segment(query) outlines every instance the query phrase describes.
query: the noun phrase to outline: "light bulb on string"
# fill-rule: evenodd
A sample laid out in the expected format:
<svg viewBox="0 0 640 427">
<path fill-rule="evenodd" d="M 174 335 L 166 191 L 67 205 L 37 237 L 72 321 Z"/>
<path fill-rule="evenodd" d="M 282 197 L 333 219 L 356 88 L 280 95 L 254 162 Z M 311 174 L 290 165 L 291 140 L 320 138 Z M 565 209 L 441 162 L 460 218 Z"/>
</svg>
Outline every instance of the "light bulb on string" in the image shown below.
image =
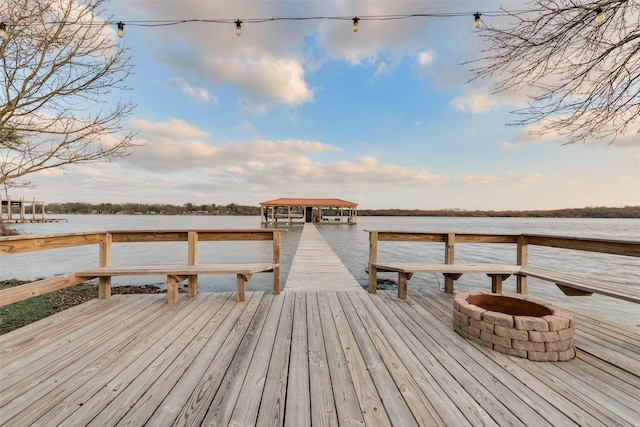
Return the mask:
<svg viewBox="0 0 640 427">
<path fill-rule="evenodd" d="M 358 32 L 359 26 L 359 19 L 358 17 L 354 17 L 353 20 L 353 32 Z"/>
<path fill-rule="evenodd" d="M 477 11 L 474 15 L 474 28 L 479 29 L 481 26 L 481 14 L 478 12 Z"/>
<path fill-rule="evenodd" d="M 6 31 L 7 27 L 5 23 L 4 22 L 0 22 L 0 39 L 5 39 L 7 34 Z"/>
<path fill-rule="evenodd" d="M 124 36 L 124 23 L 120 22 L 118 22 L 117 25 L 117 33 L 118 37 L 123 38 Z"/>
<path fill-rule="evenodd" d="M 242 21 L 239 20 L 235 21 L 236 27 L 236 34 L 237 36 L 241 36 L 242 32 L 242 26 L 241 28 Z"/>
<path fill-rule="evenodd" d="M 596 14 L 596 22 L 599 23 L 603 22 L 604 18 L 604 13 L 602 9 L 602 8 L 599 7 L 595 10 Z"/>
</svg>

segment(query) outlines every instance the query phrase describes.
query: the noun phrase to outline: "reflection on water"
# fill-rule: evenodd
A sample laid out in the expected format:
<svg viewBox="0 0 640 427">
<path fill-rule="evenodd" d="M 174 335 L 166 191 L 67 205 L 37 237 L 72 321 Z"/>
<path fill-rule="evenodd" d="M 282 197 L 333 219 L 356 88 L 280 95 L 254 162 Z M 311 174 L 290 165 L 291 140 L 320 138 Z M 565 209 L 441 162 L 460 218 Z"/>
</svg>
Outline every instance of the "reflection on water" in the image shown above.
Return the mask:
<svg viewBox="0 0 640 427">
<path fill-rule="evenodd" d="M 640 219 L 562 219 L 540 218 L 443 218 L 421 217 L 358 217 L 358 225 L 318 225 L 320 232 L 359 282 L 365 287 L 368 282 L 367 268 L 368 258 L 368 230 L 414 230 L 440 232 L 522 233 L 620 239 L 640 241 Z M 111 230 L 182 229 L 248 229 L 260 227 L 260 217 L 198 216 L 100 216 L 70 215 L 67 223 L 23 224 L 16 225 L 26 234 L 40 235 Z M 529 264 L 616 282 L 630 286 L 640 287 L 640 259 L 550 248 L 529 247 Z M 15 278 L 29 280 L 75 271 L 98 265 L 98 247 L 94 245 L 0 257 L 0 280 Z M 640 312 L 637 305 L 598 295 L 585 298 L 565 297 L 553 284 L 529 278 L 529 293 L 633 325 L 640 325 Z M 137 264 L 186 263 L 186 242 L 169 243 L 145 243 L 113 244 L 113 264 Z M 199 263 L 271 261 L 271 242 L 201 242 L 198 248 Z M 410 243 L 380 242 L 379 247 L 379 260 L 424 260 L 432 262 L 444 262 L 444 245 L 435 243 Z M 501 244 L 458 244 L 455 256 L 457 262 L 513 263 L 516 256 L 515 245 Z M 285 283 L 302 229 L 301 225 L 287 227 L 283 225 L 282 246 L 282 285 Z M 235 276 L 200 276 L 199 285 L 202 291 L 235 290 Z M 443 289 L 442 275 L 416 274 L 409 283 L 409 289 Z M 467 274 L 456 281 L 456 290 L 477 289 L 490 289 L 490 279 L 483 275 Z M 114 277 L 114 285 L 155 283 L 163 285 L 166 279 L 162 276 Z M 271 274 L 256 274 L 247 284 L 248 290 L 271 290 Z M 515 278 L 509 278 L 504 285 L 505 292 L 515 292 Z M 394 275 L 381 276 L 395 279 Z"/>
</svg>

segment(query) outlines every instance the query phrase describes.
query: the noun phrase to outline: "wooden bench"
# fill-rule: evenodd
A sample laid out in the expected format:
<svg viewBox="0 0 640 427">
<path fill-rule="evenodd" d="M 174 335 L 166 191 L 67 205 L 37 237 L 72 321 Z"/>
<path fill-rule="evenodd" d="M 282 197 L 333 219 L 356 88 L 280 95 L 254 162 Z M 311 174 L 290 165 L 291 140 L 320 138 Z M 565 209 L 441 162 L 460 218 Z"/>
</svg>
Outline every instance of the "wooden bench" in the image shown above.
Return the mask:
<svg viewBox="0 0 640 427">
<path fill-rule="evenodd" d="M 566 274 L 541 268 L 525 266 L 521 268 L 519 274 L 525 276 L 537 278 L 555 283 L 566 295 L 573 296 L 588 296 L 597 293 L 637 303 L 640 303 L 640 290 L 635 288 L 601 280 L 581 277 Z"/>
<path fill-rule="evenodd" d="M 190 277 L 205 274 L 236 274 L 237 280 L 237 299 L 240 303 L 245 301 L 246 283 L 254 273 L 271 272 L 280 265 L 272 263 L 240 263 L 236 264 L 208 264 L 186 265 L 126 265 L 94 268 L 74 273 L 76 277 L 87 280 L 100 277 L 144 275 L 167 275 L 167 295 L 168 303 L 172 304 L 178 302 L 178 284 Z M 191 285 L 197 281 L 189 281 L 188 296 L 193 298 L 197 293 L 197 285 Z M 106 281 L 108 288 L 101 291 L 109 297 L 110 293 L 110 281 Z M 274 293 L 279 293 L 279 289 L 274 289 Z"/>
<path fill-rule="evenodd" d="M 458 279 L 465 273 L 483 273 L 488 275 L 492 280 L 492 292 L 497 293 L 502 293 L 502 282 L 511 275 L 520 273 L 520 266 L 515 264 L 464 263 L 448 264 L 438 264 L 414 262 L 392 262 L 388 263 L 372 263 L 370 269 L 374 269 L 378 272 L 398 272 L 398 296 L 403 299 L 406 299 L 407 287 L 407 281 L 410 280 L 414 273 L 441 273 L 446 277 L 454 281 Z"/>
</svg>

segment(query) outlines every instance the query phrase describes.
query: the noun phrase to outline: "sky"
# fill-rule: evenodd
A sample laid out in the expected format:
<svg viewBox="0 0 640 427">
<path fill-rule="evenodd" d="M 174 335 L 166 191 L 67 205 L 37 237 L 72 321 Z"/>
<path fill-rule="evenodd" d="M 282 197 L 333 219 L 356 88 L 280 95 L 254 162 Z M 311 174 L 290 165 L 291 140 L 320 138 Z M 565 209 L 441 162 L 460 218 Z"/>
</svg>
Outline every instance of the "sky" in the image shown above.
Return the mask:
<svg viewBox="0 0 640 427">
<path fill-rule="evenodd" d="M 470 66 L 462 63 L 479 58 L 486 47 L 474 26 L 473 12 L 523 7 L 517 1 L 236 1 L 107 0 L 104 18 L 125 23 L 125 36 L 116 42 L 129 49 L 135 68 L 126 83 L 131 90 L 117 94 L 138 105 L 124 125 L 136 131 L 139 147 L 129 156 L 110 163 L 83 165 L 40 173 L 33 177 L 38 188 L 12 190 L 12 197 L 54 202 L 194 204 L 254 204 L 279 197 L 340 198 L 358 203 L 360 209 L 418 209 L 519 210 L 640 205 L 640 135 L 633 133 L 612 143 L 595 140 L 568 146 L 557 136 L 534 137 L 528 133 L 536 128 L 515 126 L 513 110 L 526 105 L 527 92 L 494 94 L 491 80 L 471 80 Z M 255 18 L 331 16 L 344 17 L 465 12 L 465 17 L 424 17 L 385 21 L 360 19 L 358 32 L 353 32 L 351 20 L 282 20 L 259 23 L 247 22 Z M 234 23 L 193 23 L 160 27 L 135 26 L 132 22 L 146 20 L 237 19 L 244 20 L 241 37 L 236 35 Z M 484 21 L 501 19 L 485 13 Z"/>
</svg>

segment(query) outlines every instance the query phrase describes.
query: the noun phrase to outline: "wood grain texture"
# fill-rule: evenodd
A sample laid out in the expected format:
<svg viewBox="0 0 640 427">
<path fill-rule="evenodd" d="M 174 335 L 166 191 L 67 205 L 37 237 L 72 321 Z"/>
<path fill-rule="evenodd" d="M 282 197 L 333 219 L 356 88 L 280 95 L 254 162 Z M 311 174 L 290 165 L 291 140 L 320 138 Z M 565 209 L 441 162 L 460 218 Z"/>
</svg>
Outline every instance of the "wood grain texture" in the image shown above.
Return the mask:
<svg viewBox="0 0 640 427">
<path fill-rule="evenodd" d="M 474 426 L 509 425 L 607 425 L 635 426 L 640 418 L 640 331 L 573 310 L 577 356 L 573 361 L 545 363 L 510 357 L 476 345 L 455 333 L 451 324 L 452 296 L 439 291 L 412 291 L 405 302 L 390 291 L 378 291 L 377 296 L 356 290 L 329 292 L 292 292 L 277 296 L 261 292 L 247 292 L 245 304 L 237 304 L 234 293 L 202 293 L 172 305 L 165 304 L 163 295 L 116 295 L 107 300 L 94 300 L 0 337 L 0 424 L 5 425 L 49 425 L 62 423 L 97 426 L 132 425 L 272 425 L 309 426 L 313 424 L 350 425 L 470 425 Z"/>
</svg>

